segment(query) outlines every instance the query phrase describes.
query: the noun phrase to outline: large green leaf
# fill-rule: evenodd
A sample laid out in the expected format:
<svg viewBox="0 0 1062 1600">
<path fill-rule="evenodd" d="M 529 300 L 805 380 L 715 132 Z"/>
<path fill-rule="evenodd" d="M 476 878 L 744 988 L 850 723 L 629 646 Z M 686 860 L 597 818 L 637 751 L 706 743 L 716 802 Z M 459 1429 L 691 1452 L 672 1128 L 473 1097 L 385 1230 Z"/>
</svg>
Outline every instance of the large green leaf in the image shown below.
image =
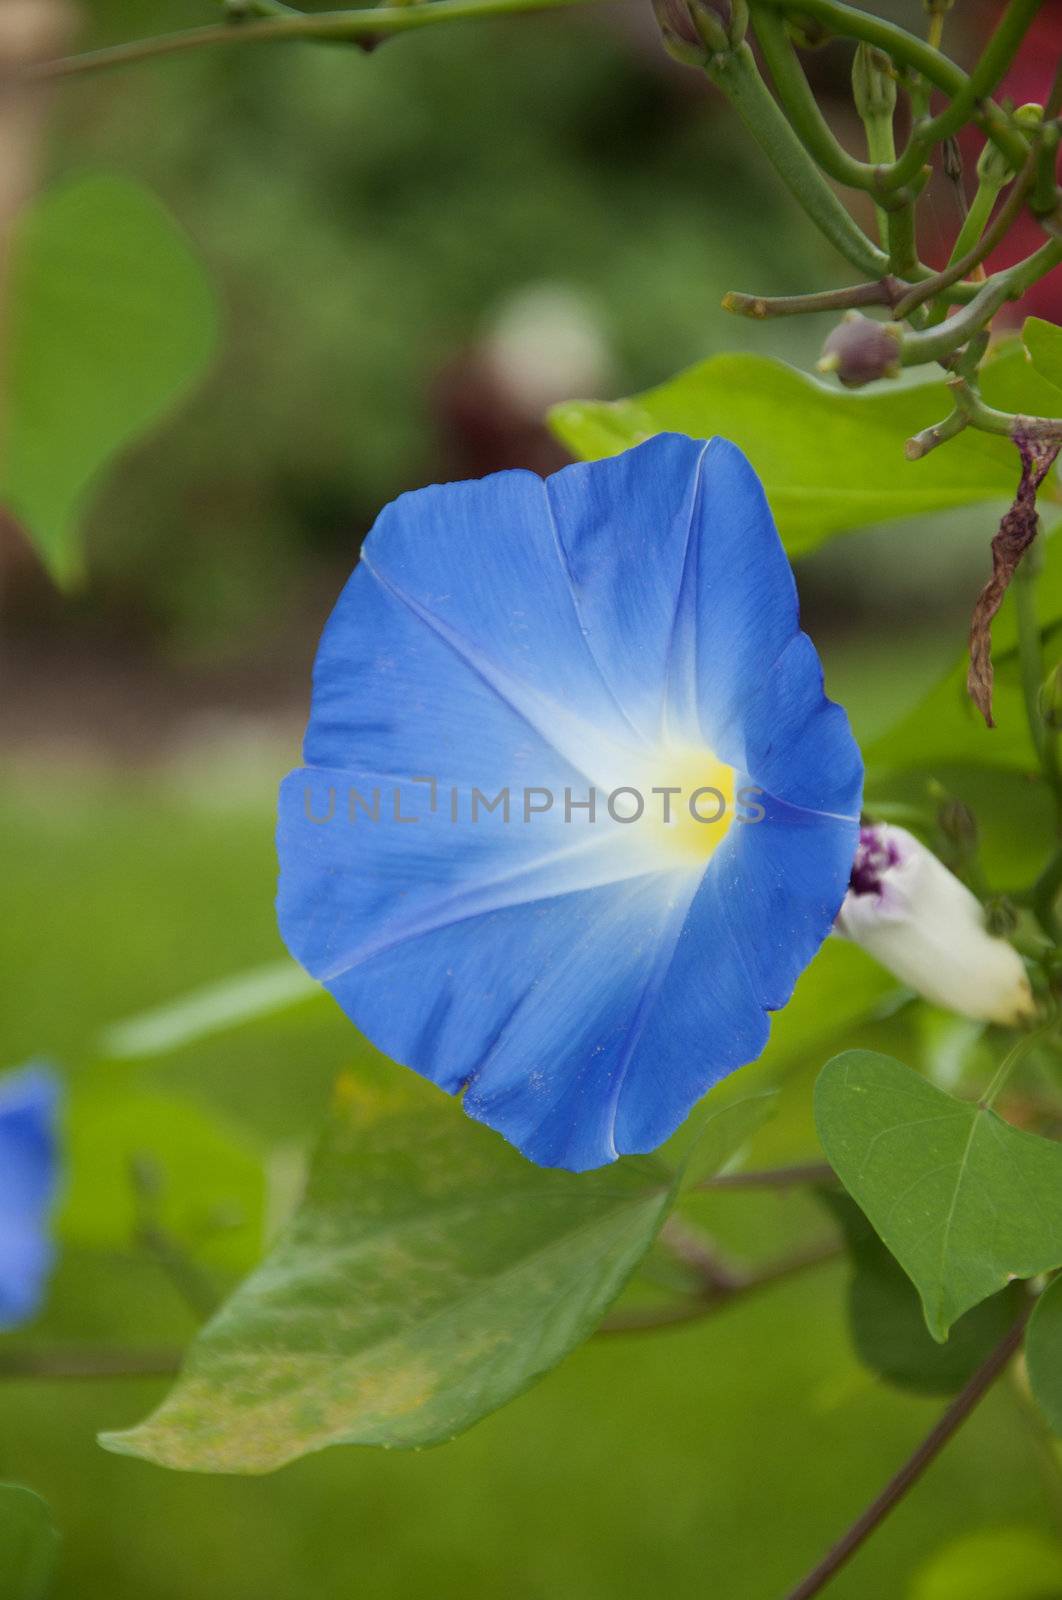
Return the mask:
<svg viewBox="0 0 1062 1600">
<path fill-rule="evenodd" d="M 112 456 L 154 424 L 203 371 L 214 344 L 216 317 L 209 285 L 187 240 L 151 193 L 129 180 L 94 174 L 45 193 L 20 219 L 12 244 L 3 453 L 0 462 L 0 493 L 59 582 L 70 582 L 81 568 L 76 525 L 93 482 Z"/>
<path fill-rule="evenodd" d="M 885 1247 L 858 1206 L 845 1192 L 824 1191 L 822 1197 L 843 1228 L 852 1267 L 848 1297 L 849 1324 L 856 1353 L 867 1368 L 900 1387 L 927 1394 L 948 1394 L 959 1390 L 1003 1337 L 1018 1316 L 1023 1289 L 1015 1283 L 971 1309 L 955 1323 L 945 1344 L 929 1337 L 916 1288 L 890 1252 Z"/>
<path fill-rule="evenodd" d="M 851 1050 L 832 1059 L 821 1072 L 815 1090 L 815 1115 L 821 1143 L 839 1177 L 920 1292 L 929 1332 L 940 1342 L 963 1313 L 1003 1287 L 1010 1277 L 1027 1278 L 1062 1264 L 1062 1146 L 1011 1127 L 990 1110 L 952 1098 L 895 1059 L 871 1051 Z"/>
<path fill-rule="evenodd" d="M 1026 1357 L 1030 1384 L 1036 1400 L 1055 1434 L 1062 1436 L 1062 1276 L 1051 1282 L 1039 1298 L 1030 1321 L 1026 1343 Z"/>
<path fill-rule="evenodd" d="M 555 408 L 549 418 L 555 435 L 578 457 L 590 460 L 612 455 L 661 431 L 678 431 L 698 438 L 721 434 L 743 447 L 762 479 L 785 545 L 792 555 L 809 550 L 833 533 L 987 500 L 1011 499 L 1018 478 L 1014 450 L 1006 441 L 968 432 L 915 463 L 905 460 L 904 441 L 912 434 L 946 416 L 953 407 L 944 383 L 898 386 L 860 394 L 839 391 L 777 361 L 754 355 L 718 355 L 635 397 L 611 403 L 571 401 Z"/>
<path fill-rule="evenodd" d="M 58 1536 L 46 1503 L 26 1487 L 10 1484 L 0 1484 L 0 1592 L 5 1600 L 43 1600 L 48 1591 L 58 1552 Z"/>
<path fill-rule="evenodd" d="M 393 1066 L 378 1080 L 346 1078 L 311 1178 L 305 1203 L 271 1255 L 201 1332 L 175 1389 L 151 1418 L 131 1432 L 104 1436 L 108 1448 L 187 1470 L 261 1473 L 331 1444 L 356 1443 L 412 1447 L 449 1439 L 526 1388 L 590 1333 L 652 1243 L 674 1199 L 675 1175 L 657 1159 L 626 1158 L 598 1172 L 579 1175 L 536 1168 L 432 1086 Z"/>
</svg>

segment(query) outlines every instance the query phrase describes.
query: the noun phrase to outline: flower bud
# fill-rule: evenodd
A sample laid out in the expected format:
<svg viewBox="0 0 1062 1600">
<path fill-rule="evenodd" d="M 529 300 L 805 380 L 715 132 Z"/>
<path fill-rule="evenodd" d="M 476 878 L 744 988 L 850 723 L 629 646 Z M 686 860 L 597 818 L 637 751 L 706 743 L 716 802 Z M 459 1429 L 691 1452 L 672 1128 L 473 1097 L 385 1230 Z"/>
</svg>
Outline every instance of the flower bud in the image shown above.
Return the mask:
<svg viewBox="0 0 1062 1600">
<path fill-rule="evenodd" d="M 1019 125 L 1030 130 L 1035 130 L 1043 121 L 1044 109 L 1041 104 L 1034 102 L 1028 102 L 1014 110 L 1014 119 Z"/>
<path fill-rule="evenodd" d="M 977 161 L 976 172 L 980 183 L 998 192 L 1013 180 L 1015 173 L 1007 157 L 996 146 L 993 142 L 987 141 Z"/>
<path fill-rule="evenodd" d="M 701 35 L 694 23 L 690 7 L 685 0 L 653 0 L 653 8 L 665 48 L 672 57 L 686 65 L 704 66 L 708 57 L 708 51 Z"/>
<path fill-rule="evenodd" d="M 897 324 L 877 322 L 856 311 L 851 311 L 827 338 L 817 368 L 822 373 L 834 373 L 845 387 L 860 387 L 877 379 L 898 376 L 901 365 L 901 332 Z"/>
<path fill-rule="evenodd" d="M 914 836 L 896 825 L 863 826 L 848 891 L 834 930 L 861 946 L 901 981 L 935 1004 L 974 1019 L 1013 1026 L 1034 1016 L 1035 1005 L 1024 966 L 1014 947 L 987 931 L 985 913 L 977 898 Z"/>
<path fill-rule="evenodd" d="M 889 59 L 880 51 L 861 41 L 856 49 L 852 71 L 853 96 L 858 113 L 864 121 L 882 118 L 891 120 L 897 102 L 897 83 Z"/>
</svg>

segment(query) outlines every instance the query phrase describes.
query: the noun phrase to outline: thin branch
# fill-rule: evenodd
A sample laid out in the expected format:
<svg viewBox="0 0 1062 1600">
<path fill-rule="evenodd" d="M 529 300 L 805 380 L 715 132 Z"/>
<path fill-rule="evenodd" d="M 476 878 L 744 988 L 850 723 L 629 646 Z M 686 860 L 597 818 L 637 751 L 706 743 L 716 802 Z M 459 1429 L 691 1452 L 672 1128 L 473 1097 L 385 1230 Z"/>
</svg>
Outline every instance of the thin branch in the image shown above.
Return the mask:
<svg viewBox="0 0 1062 1600">
<path fill-rule="evenodd" d="M 956 406 L 966 417 L 969 424 L 982 431 L 1013 438 L 1020 434 L 1031 440 L 1049 443 L 1062 439 L 1062 419 L 1058 419 L 1005 412 L 990 406 L 981 398 L 976 386 L 963 376 L 956 376 L 948 380 L 948 386 L 954 397 Z"/>
<path fill-rule="evenodd" d="M 790 296 L 764 297 L 732 291 L 723 296 L 722 308 L 732 313 L 759 320 L 776 317 L 816 313 L 879 305 L 891 308 L 910 291 L 911 286 L 899 278 L 888 275 L 879 280 L 843 288 Z"/>
<path fill-rule="evenodd" d="M 940 445 L 952 439 L 970 425 L 970 418 L 961 410 L 957 408 L 940 422 L 928 427 L 906 441 L 904 451 L 906 458 L 910 461 L 920 460 Z"/>
<path fill-rule="evenodd" d="M 103 48 L 46 62 L 26 70 L 22 77 L 29 81 L 65 78 L 133 64 L 220 44 L 247 44 L 289 40 L 322 41 L 376 39 L 435 24 L 556 9 L 577 4 L 601 3 L 601 0 L 425 0 L 422 4 L 382 5 L 376 8 L 276 15 L 254 21 L 213 24 Z"/>
<path fill-rule="evenodd" d="M 45 1380 L 134 1378 L 172 1376 L 179 1370 L 181 1357 L 179 1351 L 163 1348 L 153 1349 L 35 1348 L 0 1348 L 0 1380 L 29 1379 Z"/>
<path fill-rule="evenodd" d="M 1021 1345 L 1025 1327 L 1033 1303 L 1031 1299 L 1023 1314 L 972 1377 L 882 1492 L 858 1518 L 806 1578 L 787 1595 L 786 1600 L 811 1600 L 821 1592 L 915 1484 L 972 1412 L 1007 1366 Z"/>
<path fill-rule="evenodd" d="M 837 1258 L 844 1253 L 844 1245 L 830 1239 L 744 1275 L 735 1275 L 732 1283 L 725 1287 L 708 1281 L 702 1292 L 660 1307 L 637 1307 L 615 1313 L 601 1324 L 597 1331 L 598 1336 L 655 1331 L 678 1326 L 712 1315 L 751 1293 L 785 1280 L 804 1271 Z"/>
</svg>

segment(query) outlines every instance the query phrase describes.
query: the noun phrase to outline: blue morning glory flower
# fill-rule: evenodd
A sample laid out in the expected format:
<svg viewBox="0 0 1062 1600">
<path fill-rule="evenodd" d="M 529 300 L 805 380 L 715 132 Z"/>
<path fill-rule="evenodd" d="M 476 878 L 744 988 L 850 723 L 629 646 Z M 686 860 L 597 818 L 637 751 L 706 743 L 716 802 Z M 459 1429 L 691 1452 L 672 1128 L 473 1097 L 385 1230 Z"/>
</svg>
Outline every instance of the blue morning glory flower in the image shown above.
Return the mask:
<svg viewBox="0 0 1062 1600">
<path fill-rule="evenodd" d="M 49 1221 L 58 1178 L 57 1112 L 60 1086 L 54 1074 L 44 1067 L 30 1066 L 0 1076 L 0 1331 L 28 1319 L 38 1308 L 53 1258 Z"/>
<path fill-rule="evenodd" d="M 756 475 L 733 444 L 663 434 L 615 458 L 567 467 L 546 481 L 524 470 L 406 493 L 384 510 L 326 627 L 317 658 L 304 762 L 280 789 L 278 918 L 288 947 L 382 1051 L 434 1081 L 538 1164 L 584 1170 L 660 1145 L 713 1083 L 763 1051 L 770 1012 L 784 1005 L 843 902 L 858 837 L 862 766 L 843 711 L 824 697 L 820 660 L 800 626 L 794 581 Z"/>
</svg>

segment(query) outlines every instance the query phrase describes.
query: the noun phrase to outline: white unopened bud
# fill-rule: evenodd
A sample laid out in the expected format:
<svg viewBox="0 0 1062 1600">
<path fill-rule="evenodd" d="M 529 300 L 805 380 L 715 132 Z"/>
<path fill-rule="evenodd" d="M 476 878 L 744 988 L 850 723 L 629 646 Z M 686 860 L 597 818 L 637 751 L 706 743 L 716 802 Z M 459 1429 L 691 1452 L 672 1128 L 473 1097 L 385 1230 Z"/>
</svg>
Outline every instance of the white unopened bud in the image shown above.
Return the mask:
<svg viewBox="0 0 1062 1600">
<path fill-rule="evenodd" d="M 862 828 L 851 883 L 834 930 L 859 945 L 908 986 L 937 1005 L 972 1018 L 1013 1026 L 1034 1016 L 1036 1006 L 1021 957 L 1011 945 L 986 931 L 984 910 L 972 892 L 908 831 L 896 826 L 878 825 Z"/>
</svg>

